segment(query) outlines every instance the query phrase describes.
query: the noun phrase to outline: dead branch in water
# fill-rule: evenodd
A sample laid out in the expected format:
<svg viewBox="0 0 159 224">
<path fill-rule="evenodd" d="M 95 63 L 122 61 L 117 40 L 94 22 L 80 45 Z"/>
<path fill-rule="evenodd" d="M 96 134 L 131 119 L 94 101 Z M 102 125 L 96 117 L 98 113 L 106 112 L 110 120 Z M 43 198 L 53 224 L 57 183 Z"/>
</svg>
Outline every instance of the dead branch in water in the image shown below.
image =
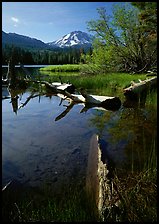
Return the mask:
<svg viewBox="0 0 159 224">
<path fill-rule="evenodd" d="M 157 86 L 157 77 L 153 77 L 153 78 L 141 81 L 140 79 L 139 82 L 140 83 L 136 83 L 132 81 L 130 87 L 124 89 L 124 95 L 128 95 L 132 93 L 137 94 L 141 94 L 144 90 L 148 90 L 154 88 L 158 87 Z"/>
</svg>

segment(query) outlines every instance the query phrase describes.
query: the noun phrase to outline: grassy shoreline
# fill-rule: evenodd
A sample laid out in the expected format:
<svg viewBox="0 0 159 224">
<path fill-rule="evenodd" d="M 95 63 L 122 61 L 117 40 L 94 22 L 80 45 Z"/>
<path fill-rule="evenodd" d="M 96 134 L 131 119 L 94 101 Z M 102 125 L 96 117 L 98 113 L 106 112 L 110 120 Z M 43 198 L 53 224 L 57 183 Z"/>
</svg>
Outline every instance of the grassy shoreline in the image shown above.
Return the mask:
<svg viewBox="0 0 159 224">
<path fill-rule="evenodd" d="M 66 64 L 62 65 L 52 65 L 54 66 L 50 65 L 43 68 L 38 69 L 41 71 L 45 71 L 60 72 L 79 72 L 81 67 L 79 64 Z"/>
<path fill-rule="evenodd" d="M 80 88 L 84 88 L 88 93 L 100 95 L 111 96 L 118 96 L 122 99 L 124 99 L 125 98 L 123 94 L 123 89 L 131 85 L 131 81 L 138 82 L 139 82 L 139 78 L 140 80 L 144 80 L 147 78 L 146 74 L 132 74 L 134 75 L 127 73 L 112 73 L 92 75 L 83 75 L 79 72 L 74 73 L 70 72 L 48 72 L 44 71 L 49 75 L 48 81 L 54 82 L 55 81 L 60 81 L 59 76 L 60 76 L 63 82 L 69 83 L 73 84 L 76 88 L 78 91 Z M 41 74 L 43 74 L 43 70 Z"/>
</svg>

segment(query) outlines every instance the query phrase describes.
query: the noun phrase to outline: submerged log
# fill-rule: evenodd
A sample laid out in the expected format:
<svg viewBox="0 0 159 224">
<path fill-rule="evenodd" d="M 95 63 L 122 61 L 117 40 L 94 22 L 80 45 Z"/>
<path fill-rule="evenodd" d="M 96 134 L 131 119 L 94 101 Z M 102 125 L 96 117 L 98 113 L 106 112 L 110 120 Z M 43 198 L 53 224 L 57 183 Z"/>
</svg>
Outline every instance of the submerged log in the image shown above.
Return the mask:
<svg viewBox="0 0 159 224">
<path fill-rule="evenodd" d="M 99 215 L 103 221 L 106 221 L 114 213 L 115 209 L 120 207 L 120 200 L 118 194 L 118 193 L 113 182 L 113 176 L 112 174 L 110 175 L 112 167 L 109 165 L 110 159 L 107 153 L 103 151 L 102 147 L 101 147 L 98 135 L 94 134 L 91 139 L 90 143 L 90 147 L 89 151 L 86 178 L 86 189 L 89 195 L 95 200 L 96 206 L 97 206 Z"/>
<path fill-rule="evenodd" d="M 98 140 L 98 136 L 94 134 L 91 139 L 90 144 L 88 159 L 87 167 L 86 180 L 86 189 L 88 193 L 91 197 L 96 203 L 97 207 L 98 206 L 99 200 L 99 184 L 98 167 L 99 153 Z"/>
</svg>

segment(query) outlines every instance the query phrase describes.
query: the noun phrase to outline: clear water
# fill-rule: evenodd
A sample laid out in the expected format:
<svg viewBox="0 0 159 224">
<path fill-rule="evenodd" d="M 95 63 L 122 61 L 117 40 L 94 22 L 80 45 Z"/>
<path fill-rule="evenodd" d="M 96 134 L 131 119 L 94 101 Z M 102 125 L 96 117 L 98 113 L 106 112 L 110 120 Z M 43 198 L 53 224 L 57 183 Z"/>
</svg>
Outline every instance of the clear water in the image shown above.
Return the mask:
<svg viewBox="0 0 159 224">
<path fill-rule="evenodd" d="M 75 104 L 66 115 L 59 117 L 66 109 L 69 101 L 65 100 L 61 103 L 61 98 L 54 95 L 50 97 L 43 96 L 32 98 L 26 105 L 17 110 L 20 105 L 26 101 L 31 94 L 30 90 L 26 90 L 26 92 L 17 94 L 18 97 L 13 106 L 10 98 L 2 100 L 2 186 L 12 180 L 32 186 L 41 187 L 45 185 L 52 186 L 57 193 L 62 186 L 67 186 L 72 182 L 85 185 L 85 180 L 87 168 L 88 155 L 91 151 L 90 146 L 90 141 L 93 134 L 98 134 L 102 145 L 106 153 L 108 160 L 112 162 L 117 169 L 123 169 L 127 171 L 134 169 L 142 169 L 145 161 L 151 152 L 150 147 L 151 143 L 156 137 L 156 117 L 151 114 L 146 108 L 126 108 L 122 105 L 118 111 L 107 111 L 91 108 L 85 112 L 81 113 L 84 105 L 80 104 Z M 3 88 L 2 94 L 7 95 L 7 88 Z"/>
</svg>

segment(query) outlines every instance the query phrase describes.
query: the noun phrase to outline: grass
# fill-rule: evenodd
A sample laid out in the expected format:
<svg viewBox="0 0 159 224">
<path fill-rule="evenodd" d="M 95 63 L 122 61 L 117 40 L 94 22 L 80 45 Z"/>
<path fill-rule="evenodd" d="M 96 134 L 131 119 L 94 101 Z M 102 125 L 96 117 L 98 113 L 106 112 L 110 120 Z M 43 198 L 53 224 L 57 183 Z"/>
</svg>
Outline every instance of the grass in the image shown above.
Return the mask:
<svg viewBox="0 0 159 224">
<path fill-rule="evenodd" d="M 48 73 L 51 80 L 52 81 L 59 81 L 59 78 L 56 76 L 61 76 L 61 77 L 64 83 L 68 81 L 73 84 L 74 84 L 76 88 L 81 88 L 81 87 L 88 90 L 98 91 L 100 95 L 100 92 L 104 94 L 104 93 L 112 91 L 113 92 L 116 88 L 120 92 L 127 86 L 129 86 L 131 81 L 139 82 L 138 81 L 138 79 L 144 80 L 146 77 L 146 75 L 144 74 L 131 75 L 128 73 L 113 73 L 103 74 L 99 74 L 92 76 L 88 76 L 82 75 L 79 73 L 66 73 L 63 72 L 59 73 L 50 73 L 52 74 Z"/>
<path fill-rule="evenodd" d="M 88 75 L 83 75 L 82 70 L 83 66 L 85 65 L 75 64 L 71 65 L 66 65 L 48 66 L 44 68 L 40 68 L 40 70 L 41 74 L 45 74 L 49 75 L 49 79 L 53 82 L 54 81 L 60 81 L 59 76 L 61 77 L 63 82 L 68 82 L 74 84 L 77 90 L 78 89 L 83 88 L 89 92 L 92 92 L 92 94 L 104 95 L 113 96 L 118 96 L 124 99 L 123 90 L 125 88 L 129 86 L 130 86 L 131 81 L 138 82 L 140 82 L 137 80 L 143 80 L 147 79 L 146 74 L 139 74 L 121 73 L 123 72 L 117 73 L 108 73 L 104 74 Z"/>
<path fill-rule="evenodd" d="M 92 222 L 98 220 L 95 204 L 91 200 L 86 193 L 84 189 L 70 188 L 67 192 L 65 188 L 65 190 L 62 194 L 54 196 L 54 193 L 49 193 L 46 189 L 41 192 L 30 191 L 26 194 L 20 199 L 16 199 L 11 194 L 6 202 L 6 195 L 3 201 L 2 220 L 7 222 L 35 222 L 39 221 L 44 222 L 69 222 L 80 221 L 78 222 L 87 221 Z"/>
<path fill-rule="evenodd" d="M 131 75 L 128 73 L 118 73 L 98 74 L 93 76 L 87 75 L 88 76 L 79 74 L 81 73 L 76 73 L 76 76 L 72 75 L 68 73 L 60 73 L 63 82 L 67 82 L 71 83 L 75 86 L 78 91 L 80 91 L 80 87 L 81 88 L 85 89 L 88 93 L 96 95 L 111 96 L 116 96 L 120 97 L 121 101 L 125 99 L 125 97 L 123 93 L 123 89 L 129 86 L 130 86 L 131 81 L 133 81 L 138 82 L 138 78 L 142 80 L 146 79 L 146 74 L 143 74 Z M 56 76 L 58 75 L 51 75 L 50 78 L 52 82 L 55 81 L 59 81 L 59 77 Z"/>
<path fill-rule="evenodd" d="M 115 176 L 114 181 L 114 182 L 117 187 L 121 202 L 120 209 L 120 221 L 135 222 L 152 222 L 157 221 L 157 199 L 156 201 L 157 195 L 157 171 L 158 170 L 154 169 L 152 171 L 148 170 L 138 173 L 130 173 L 123 177 L 118 177 L 118 175 Z M 151 176 L 150 174 L 151 171 Z"/>
<path fill-rule="evenodd" d="M 65 64 L 63 65 L 53 65 L 52 67 L 52 65 L 42 68 L 40 68 L 40 71 L 45 71 L 60 72 L 79 72 L 80 70 L 80 65 L 78 64 Z"/>
<path fill-rule="evenodd" d="M 156 142 L 153 138 L 152 141 L 150 145 L 149 146 L 149 152 L 144 162 L 142 171 L 139 172 L 135 171 L 129 173 L 123 178 L 124 177 L 117 178 L 119 177 L 115 176 L 115 183 L 121 196 L 121 202 L 122 207 L 121 208 L 121 212 L 122 216 L 121 217 L 122 221 L 137 222 L 145 222 L 149 221 L 152 222 L 157 221 L 157 162 L 156 153 L 157 151 Z"/>
</svg>

